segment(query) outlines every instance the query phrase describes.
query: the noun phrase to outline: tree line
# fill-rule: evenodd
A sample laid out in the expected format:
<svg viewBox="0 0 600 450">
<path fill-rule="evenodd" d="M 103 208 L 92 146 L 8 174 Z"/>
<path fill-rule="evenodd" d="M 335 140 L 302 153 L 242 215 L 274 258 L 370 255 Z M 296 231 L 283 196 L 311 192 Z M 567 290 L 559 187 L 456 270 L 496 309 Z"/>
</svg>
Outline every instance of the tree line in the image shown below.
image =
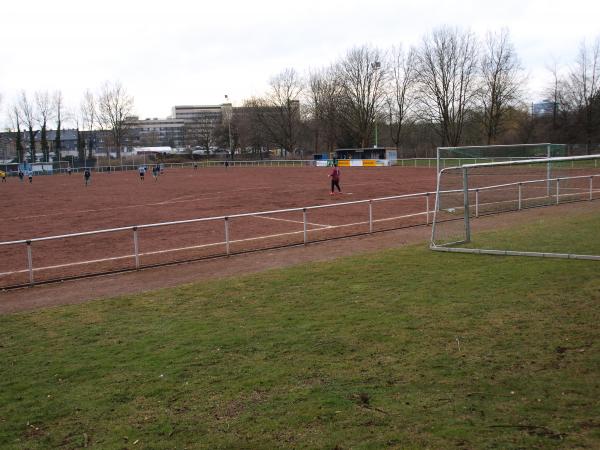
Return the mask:
<svg viewBox="0 0 600 450">
<path fill-rule="evenodd" d="M 208 134 L 204 131 L 191 139 L 208 148 L 210 144 L 240 152 L 250 151 L 262 155 L 264 150 L 278 148 L 298 156 L 331 151 L 336 148 L 386 146 L 398 148 L 404 156 L 428 156 L 436 146 L 447 146 L 541 142 L 583 144 L 588 152 L 600 139 L 600 36 L 592 43 L 582 41 L 572 62 L 564 68 L 555 65 L 549 69 L 553 80 L 544 93 L 552 110 L 545 114 L 533 114 L 532 106 L 526 103 L 527 78 L 508 30 L 504 29 L 481 36 L 457 27 L 442 26 L 423 36 L 419 44 L 408 49 L 400 45 L 384 50 L 368 45 L 355 47 L 328 66 L 310 70 L 302 76 L 296 69 L 289 68 L 272 77 L 264 95 L 247 99 Z M 81 144 L 92 151 L 94 130 L 109 130 L 113 146 L 119 151 L 127 136 L 127 117 L 133 112 L 133 99 L 120 83 L 105 83 L 96 94 L 86 91 L 77 114 L 70 115 L 79 129 L 87 130 L 88 141 Z M 23 91 L 15 103 L 9 108 L 12 128 L 17 131 L 25 129 L 31 134 L 36 123 L 41 129 L 41 152 L 47 152 L 48 146 L 44 141 L 44 131 L 50 120 L 55 121 L 58 131 L 64 114 L 60 92 L 51 96 L 41 91 L 31 98 Z"/>
<path fill-rule="evenodd" d="M 238 147 L 255 148 L 271 142 L 289 150 L 328 151 L 338 148 L 389 146 L 399 148 L 407 155 L 424 156 L 437 146 L 482 145 L 540 142 L 584 144 L 587 151 L 600 140 L 600 37 L 590 44 L 583 41 L 573 62 L 565 69 L 552 68 L 553 81 L 544 94 L 553 108 L 549 114 L 533 114 L 532 106 L 525 102 L 527 79 L 508 31 L 488 32 L 482 39 L 469 31 L 444 25 L 423 37 L 419 46 L 408 48 L 397 46 L 385 51 L 367 45 L 350 49 L 343 57 L 329 66 L 311 71 L 303 78 L 293 69 L 287 69 L 271 79 L 269 91 L 264 96 L 245 101 L 249 113 L 233 120 Z M 266 105 L 279 114 L 264 113 Z M 302 108 L 293 108 L 298 101 Z"/>
<path fill-rule="evenodd" d="M 48 162 L 51 146 L 56 159 L 60 160 L 62 147 L 61 133 L 64 123 L 68 121 L 75 124 L 77 132 L 77 146 L 80 159 L 85 159 L 87 150 L 87 157 L 92 159 L 96 141 L 96 132 L 105 130 L 110 138 L 109 144 L 119 153 L 127 135 L 127 118 L 133 113 L 134 101 L 120 82 L 105 82 L 95 94 L 87 89 L 78 108 L 68 110 L 65 106 L 61 90 L 51 93 L 44 91 L 37 91 L 31 96 L 23 89 L 8 109 L 9 131 L 14 131 L 16 158 L 19 162 L 29 159 L 35 162 L 37 155 L 36 135 L 39 131 L 39 149 L 42 153 L 42 159 Z M 47 138 L 49 128 L 55 131 L 52 144 Z M 27 137 L 26 143 L 23 140 L 24 133 Z"/>
</svg>

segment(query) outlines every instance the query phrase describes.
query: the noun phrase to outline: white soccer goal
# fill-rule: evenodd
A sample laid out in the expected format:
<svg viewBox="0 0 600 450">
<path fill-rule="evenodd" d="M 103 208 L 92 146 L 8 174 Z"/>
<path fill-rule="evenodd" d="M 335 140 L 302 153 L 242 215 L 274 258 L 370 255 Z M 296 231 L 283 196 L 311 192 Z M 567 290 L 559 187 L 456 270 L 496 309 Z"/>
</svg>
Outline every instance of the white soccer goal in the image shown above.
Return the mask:
<svg viewBox="0 0 600 450">
<path fill-rule="evenodd" d="M 541 143 L 534 143 L 530 144 L 493 145 L 473 146 L 451 147 L 437 147 L 436 165 L 438 174 L 442 168 L 460 166 L 464 164 L 471 164 L 495 162 L 501 162 L 540 158 L 563 157 L 567 156 L 567 146 L 563 144 Z M 547 168 L 552 167 L 548 164 Z M 547 177 L 550 178 L 550 172 Z"/>
<path fill-rule="evenodd" d="M 581 203 L 577 210 L 586 214 L 593 213 L 600 223 L 600 202 L 593 202 L 600 199 L 600 155 L 545 158 L 488 163 L 470 164 L 441 169 L 439 173 L 430 249 L 444 251 L 532 256 L 549 256 L 592 259 L 600 259 L 600 249 L 589 249 L 589 254 L 579 254 L 569 248 L 568 239 L 564 239 L 564 247 L 556 246 L 557 233 L 553 233 L 554 247 L 527 249 L 512 248 L 508 242 L 483 242 L 473 236 L 472 224 L 479 217 L 511 211 L 523 211 L 542 206 L 553 207 L 557 217 L 567 214 L 574 214 L 573 207 L 567 212 L 560 209 L 561 205 Z M 548 178 L 548 167 L 552 167 L 552 175 Z M 563 229 L 560 233 L 569 233 L 568 229 Z"/>
</svg>

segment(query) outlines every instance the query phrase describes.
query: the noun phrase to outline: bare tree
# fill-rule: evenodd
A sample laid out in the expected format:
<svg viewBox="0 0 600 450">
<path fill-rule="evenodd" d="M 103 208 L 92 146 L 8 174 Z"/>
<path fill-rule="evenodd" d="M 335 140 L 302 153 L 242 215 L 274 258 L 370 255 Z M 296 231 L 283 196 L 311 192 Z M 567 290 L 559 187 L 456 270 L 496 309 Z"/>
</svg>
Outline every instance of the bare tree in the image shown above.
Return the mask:
<svg viewBox="0 0 600 450">
<path fill-rule="evenodd" d="M 279 146 L 285 154 L 296 151 L 297 147 L 300 124 L 300 110 L 299 99 L 303 89 L 303 83 L 296 71 L 292 69 L 287 69 L 271 79 L 270 84 L 270 91 L 264 99 L 254 99 L 253 104 L 255 116 L 265 131 L 270 141 Z"/>
<path fill-rule="evenodd" d="M 29 154 L 31 162 L 36 162 L 35 134 L 34 128 L 36 121 L 36 116 L 34 104 L 27 96 L 26 92 L 23 89 L 19 98 L 19 116 L 27 128 L 28 129 L 29 145 Z"/>
<path fill-rule="evenodd" d="M 365 148 L 370 144 L 373 134 L 377 112 L 384 95 L 384 82 L 387 68 L 382 67 L 383 56 L 379 50 L 366 46 L 352 48 L 339 64 L 337 68 L 342 88 L 342 97 L 341 110 L 343 122 L 350 133 L 355 144 Z"/>
<path fill-rule="evenodd" d="M 520 87 L 523 83 L 520 64 L 514 47 L 510 40 L 508 29 L 503 29 L 498 33 L 488 32 L 485 41 L 484 50 L 481 60 L 481 69 L 482 83 L 480 95 L 482 114 L 482 120 L 488 145 L 495 143 L 498 135 L 502 132 L 508 110 L 516 106 L 520 99 Z"/>
<path fill-rule="evenodd" d="M 334 150 L 337 144 L 340 131 L 340 116 L 338 108 L 341 100 L 342 87 L 334 67 L 328 68 L 310 73 L 308 79 L 308 85 L 307 102 L 309 109 L 309 116 L 312 121 L 312 127 L 314 134 L 314 139 L 315 151 L 319 150 L 321 140 L 324 142 L 326 149 L 330 152 Z"/>
<path fill-rule="evenodd" d="M 35 100 L 37 108 L 37 118 L 40 129 L 40 144 L 44 160 L 48 162 L 50 160 L 49 153 L 49 145 L 47 139 L 47 124 L 52 118 L 54 111 L 53 105 L 50 97 L 48 91 L 39 91 L 35 93 Z"/>
<path fill-rule="evenodd" d="M 80 105 L 80 109 L 81 123 L 83 127 L 87 132 L 87 139 L 88 159 L 93 159 L 94 154 L 93 153 L 95 146 L 95 127 L 100 125 L 98 119 L 98 115 L 96 101 L 94 94 L 90 90 L 86 90 L 82 101 Z M 83 137 L 79 136 L 83 143 L 85 143 Z M 82 159 L 86 158 L 84 154 L 81 158 Z"/>
<path fill-rule="evenodd" d="M 110 130 L 112 140 L 117 152 L 117 158 L 119 158 L 121 153 L 121 148 L 124 144 L 127 132 L 127 118 L 132 115 L 134 106 L 134 99 L 127 92 L 120 82 L 108 83 L 107 81 L 102 87 L 97 100 L 98 106 L 98 122 L 106 129 Z"/>
<path fill-rule="evenodd" d="M 13 130 L 16 130 L 15 142 L 16 158 L 19 163 L 22 163 L 24 160 L 24 150 L 22 140 L 21 121 L 19 105 L 16 103 L 9 109 L 9 119 Z"/>
<path fill-rule="evenodd" d="M 206 117 L 201 117 L 196 120 L 197 132 L 197 137 L 199 145 L 206 150 L 206 155 L 208 155 L 213 141 L 213 125 L 210 119 Z"/>
<path fill-rule="evenodd" d="M 565 100 L 572 112 L 576 114 L 577 118 L 577 124 L 581 128 L 586 145 L 587 152 L 590 153 L 592 139 L 597 133 L 600 123 L 600 36 L 595 41 L 593 45 L 588 46 L 584 40 L 580 45 L 579 53 L 574 66 L 569 73 L 565 85 Z"/>
<path fill-rule="evenodd" d="M 400 146 L 403 128 L 407 120 L 411 117 L 416 99 L 415 90 L 417 79 L 417 71 L 416 66 L 417 54 L 415 49 L 411 48 L 406 54 L 400 45 L 399 47 L 393 47 L 390 53 L 389 72 L 389 88 L 387 94 L 386 103 L 388 107 L 389 119 L 389 128 L 391 140 L 397 148 Z"/>
<path fill-rule="evenodd" d="M 565 82 L 564 78 L 561 74 L 561 69 L 557 60 L 553 60 L 551 65 L 547 65 L 547 69 L 550 73 L 552 77 L 552 81 L 548 85 L 544 91 L 545 99 L 549 100 L 552 104 L 552 109 L 551 124 L 549 124 L 549 139 L 542 139 L 552 142 L 560 142 L 565 141 L 565 137 L 561 135 L 561 131 L 567 123 L 568 119 L 568 111 L 566 107 L 566 102 L 564 97 L 565 93 Z"/>
<path fill-rule="evenodd" d="M 234 110 L 231 123 L 232 138 L 241 149 L 243 150 L 249 147 L 253 153 L 258 154 L 261 160 L 267 151 L 271 143 L 266 127 L 263 124 L 267 118 L 269 107 L 264 99 L 254 97 L 244 101 L 243 106 Z M 225 125 L 218 131 L 217 141 L 227 142 L 229 130 L 225 130 Z"/>
<path fill-rule="evenodd" d="M 418 54 L 418 68 L 421 87 L 421 113 L 423 119 L 434 124 L 441 138 L 442 145 L 458 146 L 460 142 L 466 118 L 470 108 L 473 104 L 476 92 L 476 80 L 478 65 L 478 44 L 474 35 L 470 31 L 463 32 L 456 28 L 443 27 L 433 30 L 431 35 L 425 36 Z"/>
</svg>

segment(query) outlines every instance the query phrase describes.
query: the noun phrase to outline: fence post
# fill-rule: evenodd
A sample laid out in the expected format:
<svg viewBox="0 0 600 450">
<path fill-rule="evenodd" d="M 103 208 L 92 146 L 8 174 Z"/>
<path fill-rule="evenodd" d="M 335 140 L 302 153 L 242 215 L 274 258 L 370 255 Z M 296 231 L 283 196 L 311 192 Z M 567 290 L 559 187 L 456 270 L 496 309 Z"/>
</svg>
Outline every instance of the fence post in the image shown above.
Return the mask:
<svg viewBox="0 0 600 450">
<path fill-rule="evenodd" d="M 229 257 L 230 253 L 229 232 L 229 227 L 228 223 L 229 218 L 228 217 L 224 217 L 224 223 L 225 237 L 226 249 L 226 253 Z"/>
<path fill-rule="evenodd" d="M 306 208 L 303 208 L 303 231 L 304 245 L 308 244 L 307 243 L 307 212 Z"/>
<path fill-rule="evenodd" d="M 559 204 L 560 188 L 560 178 L 557 178 L 556 183 L 556 202 L 557 206 Z"/>
<path fill-rule="evenodd" d="M 590 176 L 589 185 L 589 199 L 590 201 L 593 200 L 593 176 Z"/>
<path fill-rule="evenodd" d="M 522 183 L 519 183 L 518 186 L 518 210 L 521 210 L 522 208 Z"/>
<path fill-rule="evenodd" d="M 133 230 L 134 248 L 135 262 L 135 266 L 136 270 L 138 270 L 140 266 L 139 259 L 139 249 L 138 234 L 138 230 L 137 226 L 135 226 L 131 229 Z"/>
<path fill-rule="evenodd" d="M 369 202 L 369 233 L 372 233 L 373 231 L 373 223 L 372 204 L 372 199 L 370 199 Z"/>
<path fill-rule="evenodd" d="M 27 248 L 27 255 L 28 263 L 29 277 L 30 285 L 34 285 L 33 265 L 32 260 L 32 251 L 31 242 L 29 239 L 27 242 L 26 240 Z"/>
<path fill-rule="evenodd" d="M 471 241 L 470 236 L 471 236 L 470 229 L 470 223 L 469 200 L 468 177 L 468 169 L 464 167 L 462 168 L 463 176 L 463 192 L 464 210 L 465 232 L 465 242 L 467 243 Z"/>
<path fill-rule="evenodd" d="M 479 189 L 476 189 L 475 192 L 475 217 L 479 218 Z"/>
</svg>

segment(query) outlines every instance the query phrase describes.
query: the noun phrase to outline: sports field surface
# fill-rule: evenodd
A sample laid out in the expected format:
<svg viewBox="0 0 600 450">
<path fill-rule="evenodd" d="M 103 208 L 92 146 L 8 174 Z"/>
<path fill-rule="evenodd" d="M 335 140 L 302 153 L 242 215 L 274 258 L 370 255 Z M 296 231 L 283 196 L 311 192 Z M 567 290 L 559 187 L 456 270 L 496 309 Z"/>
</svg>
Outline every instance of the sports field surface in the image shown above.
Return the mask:
<svg viewBox="0 0 600 450">
<path fill-rule="evenodd" d="M 34 177 L 32 184 L 19 182 L 15 177 L 1 186 L 4 213 L 0 219 L 0 242 L 155 223 L 338 203 L 434 190 L 435 170 L 426 168 L 343 168 L 342 173 L 342 194 L 329 195 L 328 168 L 235 168 L 170 169 L 155 182 L 149 172 L 142 183 L 136 171 L 93 174 L 90 186 L 86 187 L 81 174 Z M 134 248 L 132 230 L 120 232 L 32 243 L 32 254 L 35 280 L 40 281 L 89 273 L 132 268 Z M 141 266 L 216 255 L 225 253 L 225 233 L 223 220 L 140 229 L 138 238 Z M 303 242 L 303 211 L 295 211 L 231 219 L 227 225 L 231 253 Z M 308 239 L 317 240 L 369 231 L 368 204 L 309 210 L 306 218 Z M 375 202 L 372 207 L 373 231 L 425 223 L 427 218 L 425 197 Z M 0 262 L 0 287 L 28 282 L 27 257 L 25 244 L 2 247 L 3 258 Z"/>
<path fill-rule="evenodd" d="M 599 448 L 600 438 L 598 323 L 600 319 L 600 285 L 597 262 L 431 253 L 423 242 L 415 246 L 233 278 L 205 282 L 71 306 L 0 316 L 0 447 L 9 449 L 82 448 L 174 448 L 439 449 Z M 597 213 L 545 216 L 499 232 L 477 234 L 482 244 L 509 241 L 520 247 L 543 245 L 544 237 L 561 233 L 570 246 L 599 245 Z"/>
</svg>

